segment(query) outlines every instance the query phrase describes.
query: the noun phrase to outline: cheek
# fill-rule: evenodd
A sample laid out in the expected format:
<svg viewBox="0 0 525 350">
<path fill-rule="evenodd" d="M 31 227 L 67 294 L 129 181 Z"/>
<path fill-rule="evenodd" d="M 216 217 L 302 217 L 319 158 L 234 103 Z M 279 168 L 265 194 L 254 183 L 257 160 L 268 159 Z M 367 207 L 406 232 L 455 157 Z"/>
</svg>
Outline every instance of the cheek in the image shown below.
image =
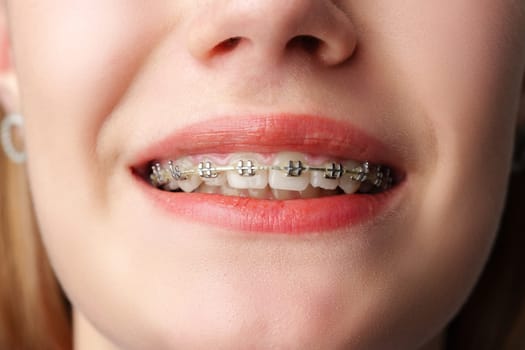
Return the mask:
<svg viewBox="0 0 525 350">
<path fill-rule="evenodd" d="M 147 10 L 132 1 L 81 1 L 71 2 L 59 0 L 32 2 L 22 0 L 11 5 L 10 10 L 16 64 L 19 75 L 24 113 L 31 142 L 28 152 L 37 153 L 45 147 L 47 153 L 68 156 L 64 153 L 72 145 L 93 147 L 102 124 L 123 94 L 154 42 L 153 38 L 162 30 L 163 22 L 156 19 L 164 9 L 159 5 L 149 5 Z"/>
<path fill-rule="evenodd" d="M 434 16 L 429 16 L 430 26 L 421 31 L 419 36 L 412 38 L 420 48 L 411 51 L 416 53 L 411 66 L 412 90 L 424 113 L 430 121 L 436 136 L 438 152 L 434 172 L 430 177 L 431 185 L 427 186 L 428 192 L 427 208 L 429 215 L 434 212 L 436 203 L 447 203 L 446 214 L 440 218 L 456 219 L 460 225 L 455 229 L 459 232 L 472 233 L 466 240 L 472 243 L 483 237 L 486 232 L 491 237 L 496 230 L 503 203 L 510 164 L 516 111 L 519 93 L 522 53 L 517 55 L 518 42 L 511 39 L 518 28 L 511 25 L 510 14 L 501 14 L 505 10 L 510 10 L 508 4 L 486 3 L 482 8 L 463 19 L 454 18 L 467 11 L 460 1 L 457 9 L 447 9 L 447 13 L 441 16 L 437 8 Z M 435 28 L 443 28 L 439 32 Z"/>
<path fill-rule="evenodd" d="M 21 89 L 22 111 L 26 121 L 27 141 L 26 145 L 30 160 L 31 181 L 37 198 L 42 191 L 42 197 L 51 198 L 64 188 L 72 188 L 69 196 L 73 198 L 80 177 L 83 185 L 96 190 L 97 194 L 88 199 L 96 199 L 101 207 L 104 192 L 103 179 L 109 177 L 110 170 L 98 157 L 96 152 L 102 127 L 124 94 L 134 76 L 138 74 L 141 63 L 151 49 L 166 23 L 158 19 L 168 11 L 162 3 L 148 5 L 147 11 L 135 1 L 66 1 L 62 0 L 36 1 L 20 0 L 12 3 L 9 8 L 12 27 L 15 60 Z M 63 176 L 72 172 L 87 175 L 79 177 Z M 60 184 L 60 188 L 53 188 L 46 179 L 55 179 L 52 185 Z M 86 195 L 78 192 L 75 197 L 82 198 Z M 51 188 L 45 195 L 42 188 Z"/>
<path fill-rule="evenodd" d="M 399 275 L 412 276 L 415 285 L 422 286 L 418 292 L 442 300 L 433 307 L 425 306 L 429 313 L 435 315 L 458 308 L 472 287 L 488 255 L 497 230 L 503 206 L 510 165 L 515 118 L 518 104 L 524 55 L 523 44 L 519 39 L 525 32 L 523 24 L 519 22 L 510 1 L 495 2 L 462 0 L 444 5 L 436 1 L 424 2 L 408 1 L 396 7 L 396 12 L 385 12 L 381 4 L 371 5 L 378 16 L 366 25 L 372 30 L 370 35 L 383 51 L 391 76 L 398 76 L 399 86 L 411 107 L 413 121 L 405 127 L 419 123 L 419 119 L 426 119 L 435 141 L 436 155 L 430 154 L 424 168 L 412 177 L 411 185 L 414 195 L 410 205 L 413 210 L 405 219 L 406 229 L 405 254 L 399 254 Z"/>
<path fill-rule="evenodd" d="M 438 8 L 434 9 L 434 16 L 428 18 L 429 24 L 413 40 L 420 48 L 413 57 L 412 74 L 417 99 L 425 106 L 425 112 L 433 124 L 441 152 L 439 161 L 455 159 L 454 169 L 476 170 L 477 174 L 471 173 L 472 177 L 465 178 L 465 182 L 500 182 L 501 178 L 506 176 L 512 140 L 517 105 L 523 55 L 523 43 L 518 38 L 524 33 L 523 26 L 516 21 L 516 15 L 510 11 L 517 6 L 510 6 L 508 2 L 493 2 L 485 1 L 481 4 L 467 1 L 459 1 L 444 13 L 440 13 Z"/>
<path fill-rule="evenodd" d="M 449 204 L 451 208 L 461 210 L 461 203 L 465 204 L 481 217 L 497 217 L 496 213 L 500 211 L 509 169 L 516 112 L 518 106 L 524 46 L 519 38 L 525 31 L 522 23 L 518 23 L 516 13 L 518 5 L 509 1 L 495 2 L 485 0 L 481 2 L 462 0 L 444 6 L 436 1 L 423 3 L 412 1 L 398 7 L 396 13 L 380 19 L 390 34 L 382 33 L 387 40 L 381 43 L 383 50 L 390 53 L 393 62 L 391 66 L 401 78 L 400 87 L 409 98 L 415 112 L 413 118 L 427 119 L 436 144 L 437 154 L 435 158 L 430 157 L 425 180 L 433 183 L 422 187 L 438 192 L 426 198 L 442 198 L 442 202 L 456 200 L 458 205 Z M 472 219 L 471 215 L 464 218 Z"/>
<path fill-rule="evenodd" d="M 16 0 L 9 5 L 15 60 L 21 88 L 22 111 L 26 121 L 26 146 L 29 158 L 28 167 L 33 196 L 41 230 L 54 264 L 74 277 L 76 270 L 89 270 L 90 255 L 96 248 L 97 235 L 89 231 L 86 235 L 72 234 L 82 229 L 96 231 L 96 225 L 105 211 L 106 180 L 110 172 L 97 157 L 96 151 L 101 127 L 126 89 L 144 57 L 148 53 L 163 22 L 154 20 L 162 10 L 161 5 L 148 4 L 148 12 L 134 0 L 127 1 L 70 1 L 56 0 L 36 1 Z M 76 276 L 71 279 L 82 285 Z M 81 222 L 91 223 L 79 228 Z"/>
<path fill-rule="evenodd" d="M 433 9 L 434 16 L 427 16 L 428 22 L 416 36 L 408 38 L 420 48 L 406 51 L 416 53 L 406 57 L 410 62 L 411 89 L 422 110 L 431 122 L 436 137 L 438 152 L 433 171 L 428 177 L 421 193 L 419 218 L 415 219 L 421 229 L 418 243 L 422 255 L 433 259 L 435 272 L 443 277 L 440 285 L 451 288 L 444 294 L 450 294 L 455 288 L 465 294 L 474 283 L 488 255 L 497 231 L 503 206 L 510 167 L 516 111 L 518 106 L 523 56 L 523 44 L 514 38 L 525 31 L 514 24 L 515 14 L 503 13 L 512 9 L 507 2 L 483 2 L 478 11 L 462 7 L 476 8 L 479 2 L 460 1 L 453 4 L 448 4 L 446 13 L 440 14 L 440 8 Z"/>
</svg>

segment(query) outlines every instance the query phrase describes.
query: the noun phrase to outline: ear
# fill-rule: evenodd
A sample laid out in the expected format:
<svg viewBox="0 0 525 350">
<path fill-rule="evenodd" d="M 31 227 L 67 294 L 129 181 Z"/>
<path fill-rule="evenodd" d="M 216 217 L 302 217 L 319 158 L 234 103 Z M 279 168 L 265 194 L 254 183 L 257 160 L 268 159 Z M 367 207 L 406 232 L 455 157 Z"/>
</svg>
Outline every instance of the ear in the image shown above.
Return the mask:
<svg viewBox="0 0 525 350">
<path fill-rule="evenodd" d="M 19 106 L 19 98 L 18 83 L 13 64 L 7 19 L 6 6 L 5 1 L 0 1 L 0 104 L 5 113 L 16 113 L 20 111 Z"/>
</svg>

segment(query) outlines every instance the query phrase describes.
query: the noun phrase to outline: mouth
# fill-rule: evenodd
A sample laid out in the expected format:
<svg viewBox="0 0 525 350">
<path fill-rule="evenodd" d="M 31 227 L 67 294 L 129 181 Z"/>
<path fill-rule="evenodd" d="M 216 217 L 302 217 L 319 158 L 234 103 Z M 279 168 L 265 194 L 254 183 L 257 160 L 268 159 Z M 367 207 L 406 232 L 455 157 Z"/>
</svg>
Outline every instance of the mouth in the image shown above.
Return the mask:
<svg viewBox="0 0 525 350">
<path fill-rule="evenodd" d="M 368 222 L 385 210 L 396 197 L 406 179 L 406 175 L 400 165 L 403 161 L 382 142 L 347 123 L 314 116 L 281 115 L 275 116 L 218 119 L 192 125 L 177 131 L 144 151 L 130 166 L 132 174 L 153 204 L 161 207 L 166 215 L 188 219 L 192 221 L 232 230 L 247 232 L 295 234 L 332 231 Z"/>
</svg>

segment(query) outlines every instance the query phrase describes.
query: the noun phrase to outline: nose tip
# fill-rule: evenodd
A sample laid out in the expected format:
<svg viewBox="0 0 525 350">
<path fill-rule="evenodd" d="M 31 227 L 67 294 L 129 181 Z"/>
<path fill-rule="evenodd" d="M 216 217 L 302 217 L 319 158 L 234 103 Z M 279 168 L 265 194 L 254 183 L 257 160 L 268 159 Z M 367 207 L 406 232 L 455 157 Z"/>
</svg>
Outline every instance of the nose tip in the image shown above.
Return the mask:
<svg viewBox="0 0 525 350">
<path fill-rule="evenodd" d="M 238 0 L 225 2 L 219 1 L 196 16 L 190 26 L 188 37 L 188 49 L 192 56 L 201 61 L 210 60 L 219 55 L 230 54 L 244 50 L 256 51 L 263 59 L 278 60 L 286 56 L 288 52 L 300 50 L 302 54 L 311 56 L 323 64 L 328 66 L 340 64 L 350 58 L 355 50 L 357 42 L 354 26 L 348 15 L 328 0 L 266 0 L 254 1 Z"/>
</svg>

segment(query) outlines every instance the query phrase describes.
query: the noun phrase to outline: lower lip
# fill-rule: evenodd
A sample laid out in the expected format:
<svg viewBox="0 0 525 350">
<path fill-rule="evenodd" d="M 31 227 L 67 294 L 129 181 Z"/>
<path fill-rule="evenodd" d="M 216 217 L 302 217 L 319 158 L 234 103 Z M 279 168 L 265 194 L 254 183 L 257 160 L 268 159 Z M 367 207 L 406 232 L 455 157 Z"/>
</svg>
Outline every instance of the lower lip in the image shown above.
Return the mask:
<svg viewBox="0 0 525 350">
<path fill-rule="evenodd" d="M 175 193 L 159 190 L 153 187 L 140 178 L 135 177 L 142 189 L 154 204 L 162 209 L 170 216 L 182 218 L 216 227 L 243 232 L 297 235 L 311 233 L 324 233 L 338 230 L 365 223 L 372 220 L 386 210 L 399 197 L 404 181 L 385 192 L 371 195 L 367 194 L 361 194 L 341 195 L 310 199 L 283 200 L 268 200 L 212 194 L 190 193 Z"/>
</svg>

